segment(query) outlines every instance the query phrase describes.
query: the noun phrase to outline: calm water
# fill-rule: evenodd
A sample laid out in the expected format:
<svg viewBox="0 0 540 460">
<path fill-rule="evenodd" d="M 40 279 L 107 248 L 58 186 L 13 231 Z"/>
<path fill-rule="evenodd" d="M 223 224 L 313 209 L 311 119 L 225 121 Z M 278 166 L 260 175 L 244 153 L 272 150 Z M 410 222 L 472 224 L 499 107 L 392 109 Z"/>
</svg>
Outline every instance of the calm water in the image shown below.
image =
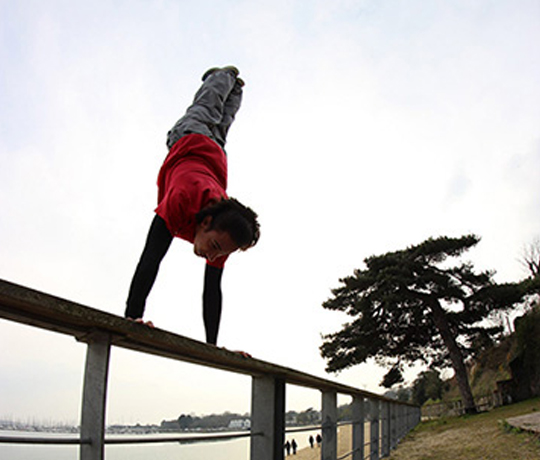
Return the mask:
<svg viewBox="0 0 540 460">
<path fill-rule="evenodd" d="M 249 460 L 249 438 L 242 438 L 237 440 L 181 445 L 177 443 L 155 444 L 125 445 L 110 445 L 105 447 L 105 460 L 225 460 Z M 0 460 L 79 460 L 79 446 L 28 445 L 0 444 Z M 317 432 L 301 432 L 288 434 L 287 439 L 295 439 L 299 445 L 299 449 L 307 446 L 309 435 Z M 0 435 L 5 436 L 18 436 L 16 435 L 43 437 L 68 437 L 68 435 L 59 435 L 44 433 L 20 433 L 12 431 L 0 431 Z"/>
</svg>

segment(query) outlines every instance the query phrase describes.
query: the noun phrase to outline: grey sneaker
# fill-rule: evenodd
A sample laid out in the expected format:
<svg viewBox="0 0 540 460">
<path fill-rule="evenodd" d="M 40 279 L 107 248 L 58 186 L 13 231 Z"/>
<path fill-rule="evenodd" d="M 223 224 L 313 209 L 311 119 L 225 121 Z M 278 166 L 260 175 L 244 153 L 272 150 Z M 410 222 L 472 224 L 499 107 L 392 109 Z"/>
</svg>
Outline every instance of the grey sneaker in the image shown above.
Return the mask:
<svg viewBox="0 0 540 460">
<path fill-rule="evenodd" d="M 222 70 L 227 71 L 233 74 L 235 78 L 238 77 L 239 73 L 239 69 L 234 66 L 225 66 L 227 67 L 220 68 L 216 67 L 208 69 L 203 75 L 202 77 L 202 81 L 204 81 L 212 74 L 217 71 Z"/>
</svg>

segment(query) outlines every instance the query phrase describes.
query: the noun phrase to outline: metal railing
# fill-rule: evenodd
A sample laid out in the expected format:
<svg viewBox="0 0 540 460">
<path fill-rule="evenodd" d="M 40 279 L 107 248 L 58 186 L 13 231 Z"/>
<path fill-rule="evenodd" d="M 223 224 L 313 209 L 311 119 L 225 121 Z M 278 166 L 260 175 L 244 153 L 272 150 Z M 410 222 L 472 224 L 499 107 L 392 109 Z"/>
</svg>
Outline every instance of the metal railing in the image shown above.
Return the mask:
<svg viewBox="0 0 540 460">
<path fill-rule="evenodd" d="M 105 437 L 105 415 L 110 349 L 114 346 L 213 368 L 251 376 L 252 380 L 251 409 L 251 432 L 240 436 L 250 436 L 250 460 L 284 460 L 285 414 L 285 396 L 287 384 L 319 390 L 322 395 L 321 460 L 337 460 L 337 394 L 352 396 L 352 450 L 347 456 L 355 460 L 376 460 L 389 454 L 403 436 L 420 422 L 420 407 L 389 399 L 379 395 L 257 359 L 246 359 L 238 354 L 162 330 L 144 327 L 117 316 L 2 280 L 0 280 L 0 318 L 72 336 L 77 340 L 87 344 L 86 362 L 84 374 L 80 438 L 38 438 L 0 437 L 2 443 L 79 444 L 81 460 L 104 460 L 104 444 L 117 444 L 159 442 L 179 442 L 179 438 L 118 439 Z M 231 434 L 218 436 L 196 437 L 197 442 L 209 438 L 231 438 Z M 365 423 L 369 423 L 369 441 L 365 440 Z M 369 455 L 364 457 L 364 446 L 369 443 Z"/>
</svg>

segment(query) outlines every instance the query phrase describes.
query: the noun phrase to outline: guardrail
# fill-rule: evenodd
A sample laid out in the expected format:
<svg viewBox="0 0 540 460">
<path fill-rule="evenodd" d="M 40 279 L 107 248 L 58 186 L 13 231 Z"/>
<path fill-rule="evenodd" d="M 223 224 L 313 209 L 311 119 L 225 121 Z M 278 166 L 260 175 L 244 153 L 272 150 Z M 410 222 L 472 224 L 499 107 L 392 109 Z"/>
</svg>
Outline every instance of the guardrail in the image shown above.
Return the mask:
<svg viewBox="0 0 540 460">
<path fill-rule="evenodd" d="M 162 330 L 145 327 L 120 317 L 12 283 L 0 279 L 0 318 L 72 336 L 77 340 L 87 344 L 86 362 L 84 374 L 80 439 L 55 438 L 55 444 L 74 443 L 80 445 L 80 460 L 104 460 L 104 444 L 115 443 L 156 442 L 178 442 L 178 438 L 152 440 L 124 439 L 122 440 L 105 438 L 105 414 L 110 350 L 112 346 L 120 347 L 158 356 L 252 376 L 250 448 L 250 460 L 284 460 L 285 409 L 286 384 L 319 390 L 322 395 L 322 437 L 321 460 L 337 460 L 337 394 L 344 394 L 353 397 L 352 450 L 347 456 L 355 460 L 364 460 L 364 445 L 369 444 L 369 460 L 376 460 L 389 454 L 403 436 L 420 422 L 420 407 L 389 399 L 379 395 L 257 359 L 243 357 L 236 353 Z M 0 443 L 29 443 L 30 439 L 0 436 Z M 370 427 L 369 441 L 364 440 L 364 428 L 367 421 Z M 38 439 L 37 442 L 49 443 L 49 440 Z"/>
<path fill-rule="evenodd" d="M 421 408 L 421 418 L 426 420 L 439 418 L 445 416 L 460 416 L 466 414 L 465 407 L 461 399 L 430 404 L 424 404 Z M 484 412 L 489 411 L 504 404 L 503 396 L 497 392 L 493 393 L 474 397 L 475 406 L 479 412 Z"/>
</svg>

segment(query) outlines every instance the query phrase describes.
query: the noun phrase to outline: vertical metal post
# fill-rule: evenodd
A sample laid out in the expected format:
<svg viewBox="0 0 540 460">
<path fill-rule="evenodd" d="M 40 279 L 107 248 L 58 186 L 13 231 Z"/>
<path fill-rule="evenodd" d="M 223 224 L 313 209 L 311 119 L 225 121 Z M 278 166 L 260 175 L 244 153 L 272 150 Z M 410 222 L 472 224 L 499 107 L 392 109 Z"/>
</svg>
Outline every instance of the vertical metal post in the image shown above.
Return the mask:
<svg viewBox="0 0 540 460">
<path fill-rule="evenodd" d="M 382 425 L 381 430 L 381 440 L 382 438 L 381 447 L 381 457 L 389 456 L 390 452 L 390 413 L 389 415 L 390 407 L 390 403 L 386 401 L 381 401 L 380 407 L 381 411 L 381 421 Z"/>
<path fill-rule="evenodd" d="M 397 421 L 396 417 L 397 409 L 398 405 L 395 403 L 391 403 L 390 406 L 390 447 L 391 449 L 395 449 L 397 445 L 398 440 L 397 431 Z"/>
<path fill-rule="evenodd" d="M 252 384 L 251 432 L 255 434 L 251 437 L 250 460 L 284 460 L 285 421 L 285 381 L 269 377 L 253 377 Z M 257 433 L 262 433 L 262 435 L 257 435 Z"/>
<path fill-rule="evenodd" d="M 418 408 L 413 409 L 415 413 L 415 417 L 414 426 L 413 428 L 417 426 L 421 421 L 421 408 L 417 407 Z"/>
<path fill-rule="evenodd" d="M 370 433 L 370 460 L 379 460 L 379 400 L 370 399 L 370 424 L 371 428 Z"/>
<path fill-rule="evenodd" d="M 396 421 L 396 445 L 400 442 L 401 438 L 402 422 L 401 417 L 402 409 L 403 405 L 397 405 L 396 408 L 396 417 L 395 415 Z"/>
<path fill-rule="evenodd" d="M 364 398 L 360 396 L 354 396 L 352 404 L 353 426 L 352 427 L 352 448 L 353 452 L 352 456 L 352 460 L 364 460 L 365 432 L 365 409 Z"/>
<path fill-rule="evenodd" d="M 410 422 L 410 415 L 409 408 L 410 407 L 406 406 L 404 408 L 404 432 L 408 434 Z"/>
<path fill-rule="evenodd" d="M 398 441 L 402 441 L 401 440 L 406 433 L 406 429 L 404 421 L 405 417 L 404 418 L 405 407 L 404 405 L 400 405 L 399 407 L 398 405 Z"/>
<path fill-rule="evenodd" d="M 104 460 L 105 418 L 107 385 L 111 340 L 110 334 L 96 332 L 87 336 L 84 340 L 87 344 L 87 350 L 84 380 L 81 421 L 81 438 L 90 440 L 90 444 L 81 444 L 80 451 L 80 460 Z"/>
<path fill-rule="evenodd" d="M 322 437 L 321 460 L 337 460 L 337 396 L 336 392 L 326 391 L 322 393 Z"/>
</svg>

